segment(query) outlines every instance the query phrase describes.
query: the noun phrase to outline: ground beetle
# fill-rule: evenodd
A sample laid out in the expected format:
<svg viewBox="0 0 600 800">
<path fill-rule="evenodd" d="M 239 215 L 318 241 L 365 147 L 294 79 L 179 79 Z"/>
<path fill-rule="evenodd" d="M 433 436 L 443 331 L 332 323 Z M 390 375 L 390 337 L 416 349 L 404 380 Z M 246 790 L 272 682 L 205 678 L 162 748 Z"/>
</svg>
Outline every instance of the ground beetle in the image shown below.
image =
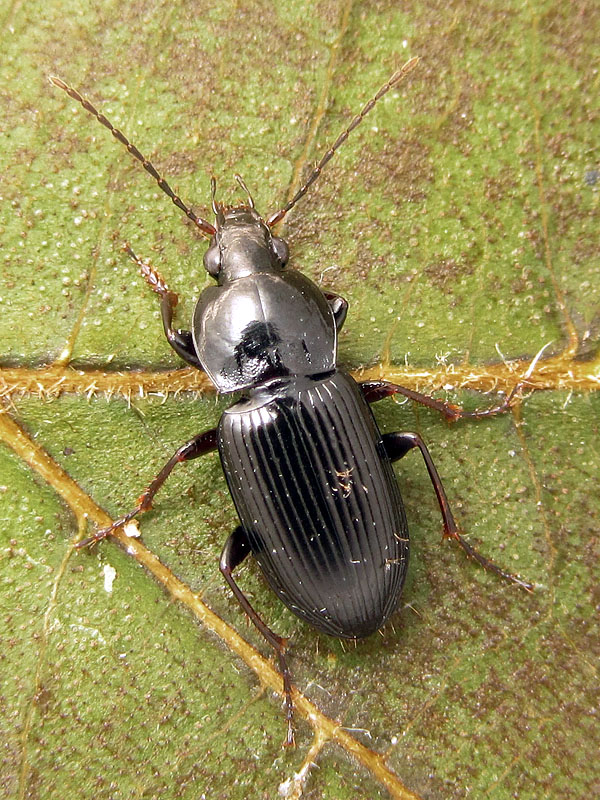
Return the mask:
<svg viewBox="0 0 600 800">
<path fill-rule="evenodd" d="M 347 301 L 335 294 L 322 291 L 304 275 L 288 267 L 288 244 L 271 232 L 318 178 L 324 166 L 377 102 L 416 66 L 416 57 L 393 74 L 329 148 L 298 192 L 283 208 L 263 221 L 241 176 L 235 178 L 248 198 L 245 204 L 231 208 L 217 202 L 215 179 L 210 180 L 215 225 L 196 215 L 173 191 L 151 163 L 81 94 L 54 76 L 50 82 L 67 92 L 113 134 L 156 180 L 159 186 L 210 241 L 203 265 L 218 284 L 203 290 L 196 304 L 191 331 L 172 328 L 177 298 L 157 272 L 125 246 L 151 288 L 160 296 L 163 326 L 170 345 L 188 364 L 206 371 L 220 393 L 241 393 L 241 398 L 223 413 L 218 427 L 198 435 L 178 449 L 142 495 L 136 508 L 80 544 L 97 542 L 151 506 L 152 499 L 175 466 L 218 448 L 229 489 L 241 522 L 226 541 L 219 567 L 243 609 L 277 654 L 283 681 L 288 723 L 287 744 L 293 744 L 291 678 L 284 654 L 285 642 L 266 626 L 234 580 L 233 571 L 251 552 L 275 593 L 295 614 L 323 633 L 348 639 L 368 636 L 382 627 L 397 607 L 408 565 L 409 545 L 406 517 L 392 463 L 417 446 L 423 457 L 442 512 L 444 537 L 453 538 L 481 565 L 526 588 L 530 586 L 480 555 L 460 536 L 438 473 L 425 444 L 417 433 L 380 433 L 368 404 L 397 393 L 440 411 L 448 419 L 487 417 L 509 409 L 515 390 L 496 408 L 470 412 L 383 380 L 359 384 L 336 367 L 337 336 L 347 315 Z"/>
</svg>

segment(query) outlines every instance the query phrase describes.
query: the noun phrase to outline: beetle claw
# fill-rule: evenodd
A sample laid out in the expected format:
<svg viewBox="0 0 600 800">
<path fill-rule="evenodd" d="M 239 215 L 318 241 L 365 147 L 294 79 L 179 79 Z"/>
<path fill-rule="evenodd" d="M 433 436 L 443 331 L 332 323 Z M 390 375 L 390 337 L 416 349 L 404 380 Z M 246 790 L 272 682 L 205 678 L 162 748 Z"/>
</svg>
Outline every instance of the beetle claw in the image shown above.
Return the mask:
<svg viewBox="0 0 600 800">
<path fill-rule="evenodd" d="M 293 747 L 296 745 L 294 732 L 291 723 L 288 726 L 287 736 L 282 745 L 284 748 Z"/>
<path fill-rule="evenodd" d="M 89 546 L 93 546 L 109 536 L 112 532 L 115 526 L 110 526 L 110 527 L 98 530 L 93 535 L 82 540 L 76 543 L 75 546 L 76 549 L 82 549 Z"/>
<path fill-rule="evenodd" d="M 140 511 L 147 511 L 153 508 L 152 501 L 148 498 L 146 493 L 143 493 L 138 499 L 138 507 Z"/>
</svg>

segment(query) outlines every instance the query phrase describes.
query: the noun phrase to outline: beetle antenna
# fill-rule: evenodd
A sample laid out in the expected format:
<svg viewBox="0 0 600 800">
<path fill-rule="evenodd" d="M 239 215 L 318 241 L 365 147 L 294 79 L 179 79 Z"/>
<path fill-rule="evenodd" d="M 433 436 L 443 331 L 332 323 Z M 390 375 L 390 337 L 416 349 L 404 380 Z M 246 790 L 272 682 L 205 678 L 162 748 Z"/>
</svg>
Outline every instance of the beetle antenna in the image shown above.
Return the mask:
<svg viewBox="0 0 600 800">
<path fill-rule="evenodd" d="M 211 193 L 212 209 L 216 219 L 217 227 L 218 229 L 223 225 L 224 221 L 224 216 L 222 207 L 216 200 L 216 178 L 213 176 L 211 176 Z"/>
<path fill-rule="evenodd" d="M 104 126 L 110 131 L 115 138 L 125 146 L 130 154 L 141 163 L 143 167 L 156 181 L 161 190 L 166 194 L 179 209 L 183 211 L 190 220 L 195 223 L 202 233 L 208 236 L 214 235 L 215 229 L 213 225 L 194 213 L 171 188 L 167 182 L 159 173 L 153 165 L 125 136 L 121 131 L 114 127 L 106 117 L 102 114 L 84 97 L 76 90 L 56 76 L 49 76 L 50 82 L 67 93 L 73 99 L 78 102 Z"/>
<path fill-rule="evenodd" d="M 247 186 L 242 178 L 239 174 L 235 174 L 234 176 L 236 180 L 244 192 L 247 194 L 249 207 L 252 209 L 255 209 L 254 201 Z"/>
<path fill-rule="evenodd" d="M 380 99 L 392 88 L 396 85 L 407 75 L 412 71 L 419 61 L 419 57 L 413 57 L 394 73 L 391 77 L 365 105 L 362 109 L 352 120 L 348 126 L 338 137 L 334 143 L 326 152 L 313 170 L 304 184 L 290 201 L 280 210 L 269 217 L 267 221 L 267 226 L 272 227 L 282 220 L 285 216 L 306 193 L 313 183 L 317 180 L 323 169 L 343 143 L 347 140 L 350 134 L 362 121 Z"/>
<path fill-rule="evenodd" d="M 213 176 L 211 176 L 210 184 L 211 186 L 211 196 L 212 210 L 216 218 L 219 212 L 219 208 L 216 201 L 216 178 Z"/>
</svg>

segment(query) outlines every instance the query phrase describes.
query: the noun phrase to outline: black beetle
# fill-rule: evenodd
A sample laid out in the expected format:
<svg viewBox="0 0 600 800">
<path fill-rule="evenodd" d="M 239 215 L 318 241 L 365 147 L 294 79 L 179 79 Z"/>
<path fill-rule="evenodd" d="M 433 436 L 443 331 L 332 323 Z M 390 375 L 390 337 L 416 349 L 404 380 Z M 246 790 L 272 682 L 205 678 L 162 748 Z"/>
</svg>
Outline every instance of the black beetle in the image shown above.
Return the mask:
<svg viewBox="0 0 600 800">
<path fill-rule="evenodd" d="M 151 288 L 160 295 L 163 326 L 170 345 L 188 363 L 207 372 L 220 393 L 241 392 L 241 399 L 224 412 L 217 428 L 200 434 L 179 448 L 143 494 L 136 508 L 79 545 L 97 542 L 147 508 L 175 465 L 218 448 L 228 485 L 241 523 L 229 536 L 221 556 L 220 569 L 242 607 L 278 655 L 289 721 L 286 744 L 293 744 L 291 680 L 284 654 L 285 642 L 265 625 L 234 580 L 233 571 L 251 552 L 277 596 L 298 616 L 325 634 L 350 639 L 365 637 L 380 629 L 397 607 L 408 565 L 409 545 L 406 517 L 392 464 L 416 446 L 421 451 L 441 508 L 445 537 L 456 539 L 469 555 L 498 574 L 530 590 L 530 585 L 481 556 L 459 535 L 439 474 L 421 437 L 416 433 L 380 433 L 368 404 L 397 393 L 442 412 L 449 420 L 490 416 L 509 409 L 516 388 L 500 406 L 472 413 L 386 381 L 358 383 L 336 367 L 337 335 L 346 318 L 347 302 L 337 295 L 323 292 L 302 274 L 288 267 L 288 245 L 271 231 L 317 179 L 326 163 L 378 100 L 411 71 L 419 59 L 413 58 L 394 74 L 343 131 L 289 203 L 263 221 L 242 178 L 235 176 L 248 198 L 245 205 L 229 208 L 215 201 L 215 178 L 211 180 L 214 225 L 192 212 L 135 146 L 80 94 L 55 76 L 49 79 L 97 118 L 142 164 L 172 201 L 211 239 L 203 263 L 218 285 L 203 290 L 195 308 L 191 332 L 172 328 L 177 297 L 154 269 L 125 247 Z"/>
</svg>

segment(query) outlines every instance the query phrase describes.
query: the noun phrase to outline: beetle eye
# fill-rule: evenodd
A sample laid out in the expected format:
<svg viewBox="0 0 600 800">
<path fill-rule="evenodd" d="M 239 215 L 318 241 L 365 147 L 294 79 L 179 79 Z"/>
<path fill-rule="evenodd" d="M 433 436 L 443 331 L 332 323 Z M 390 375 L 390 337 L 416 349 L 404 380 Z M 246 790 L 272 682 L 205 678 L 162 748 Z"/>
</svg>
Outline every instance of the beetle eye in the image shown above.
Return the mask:
<svg viewBox="0 0 600 800">
<path fill-rule="evenodd" d="M 217 244 L 212 244 L 205 253 L 203 258 L 204 266 L 208 273 L 213 277 L 217 277 L 221 268 L 221 257 L 219 248 Z"/>
<path fill-rule="evenodd" d="M 289 259 L 289 249 L 287 243 L 281 238 L 277 237 L 273 237 L 272 240 L 273 249 L 282 266 L 286 265 Z"/>
</svg>

